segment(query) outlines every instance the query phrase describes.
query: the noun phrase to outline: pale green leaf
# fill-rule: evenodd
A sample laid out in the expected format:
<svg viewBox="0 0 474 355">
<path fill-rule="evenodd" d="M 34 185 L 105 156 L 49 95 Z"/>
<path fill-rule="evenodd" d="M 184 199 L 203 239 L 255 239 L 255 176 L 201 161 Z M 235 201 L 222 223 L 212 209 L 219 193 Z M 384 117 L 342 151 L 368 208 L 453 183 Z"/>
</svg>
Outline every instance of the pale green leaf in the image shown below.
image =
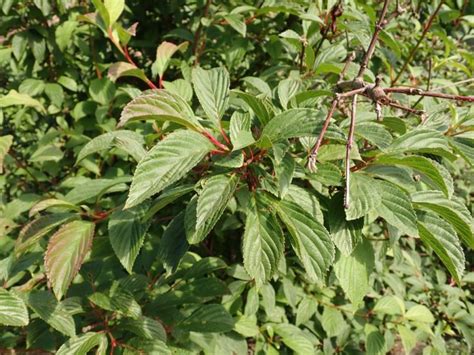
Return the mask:
<svg viewBox="0 0 474 355">
<path fill-rule="evenodd" d="M 124 10 L 125 6 L 125 0 L 104 0 L 104 5 L 108 13 L 109 17 L 109 24 L 108 22 L 109 27 L 112 27 L 118 19 Z"/>
<path fill-rule="evenodd" d="M 43 105 L 37 100 L 28 95 L 19 93 L 15 90 L 10 90 L 7 95 L 0 97 L 0 108 L 18 105 L 30 107 L 34 108 L 41 113 L 45 113 L 46 111 Z"/>
<path fill-rule="evenodd" d="M 22 299 L 15 294 L 10 292 L 3 288 L 0 288 L 0 324 L 2 325 L 19 327 L 28 325 L 29 321 L 28 311 Z"/>
<path fill-rule="evenodd" d="M 407 327 L 403 325 L 398 325 L 397 328 L 399 334 L 406 354 L 410 354 L 412 349 L 416 346 L 417 342 L 417 338 L 416 333 L 411 330 Z"/>
<path fill-rule="evenodd" d="M 230 80 L 228 72 L 225 68 L 216 68 L 208 70 L 205 70 L 199 67 L 195 67 L 192 72 L 192 81 L 196 95 L 207 117 L 215 123 L 219 123 L 228 105 Z"/>
<path fill-rule="evenodd" d="M 338 310 L 332 307 L 325 306 L 322 314 L 321 320 L 321 324 L 328 337 L 333 337 L 339 335 L 341 331 L 344 331 L 344 328 L 340 326 L 345 323 L 342 313 Z"/>
<path fill-rule="evenodd" d="M 279 192 L 281 198 L 284 198 L 287 193 L 292 181 L 295 170 L 295 161 L 291 155 L 287 153 L 282 160 L 278 163 L 274 162 L 274 167 L 275 173 L 278 183 Z"/>
<path fill-rule="evenodd" d="M 128 103 L 122 111 L 118 127 L 123 126 L 131 121 L 144 120 L 170 121 L 198 131 L 202 129 L 201 125 L 186 101 L 179 96 L 167 90 L 160 89 L 158 90 L 149 90 L 145 91 Z"/>
<path fill-rule="evenodd" d="M 30 218 L 42 211 L 51 208 L 59 208 L 63 209 L 79 211 L 80 209 L 76 206 L 66 201 L 60 200 L 61 199 L 49 198 L 51 199 L 46 199 L 41 201 L 37 203 L 31 208 L 29 212 L 29 216 Z"/>
<path fill-rule="evenodd" d="M 405 305 L 402 299 L 397 296 L 393 295 L 388 295 L 378 299 L 374 308 L 373 307 L 373 312 L 391 315 L 405 315 Z"/>
<path fill-rule="evenodd" d="M 296 325 L 304 324 L 305 323 L 310 320 L 312 316 L 316 313 L 318 305 L 317 300 L 310 297 L 304 297 L 299 304 L 296 313 Z"/>
<path fill-rule="evenodd" d="M 281 105 L 285 111 L 288 107 L 288 102 L 297 94 L 300 89 L 301 85 L 301 81 L 295 79 L 289 78 L 283 80 L 279 82 L 277 92 L 278 90 L 278 97 Z"/>
<path fill-rule="evenodd" d="M 196 205 L 190 204 L 186 210 L 185 221 L 187 239 L 190 244 L 195 244 L 200 242 L 208 235 L 223 213 L 229 201 L 233 196 L 239 180 L 236 175 L 229 176 L 222 174 L 209 178 L 205 183 L 202 191 L 199 195 Z"/>
<path fill-rule="evenodd" d="M 191 131 L 178 130 L 172 133 L 165 138 L 149 151 L 145 157 L 141 160 L 136 168 L 126 204 L 126 208 L 132 207 L 138 204 L 179 180 L 190 170 L 196 165 L 213 149 L 213 145 L 201 134 Z"/>
<path fill-rule="evenodd" d="M 62 226 L 50 239 L 45 256 L 45 268 L 48 279 L 57 298 L 61 299 L 66 292 L 70 284 L 77 274 L 87 253 L 91 248 L 95 224 L 91 222 L 81 221 L 74 221 Z"/>
<path fill-rule="evenodd" d="M 370 243 L 366 241 L 359 244 L 350 256 L 341 255 L 334 265 L 334 270 L 344 292 L 354 305 L 359 305 L 369 290 L 369 277 L 374 268 L 374 252 Z"/>
<path fill-rule="evenodd" d="M 268 212 L 253 199 L 251 205 L 248 210 L 242 244 L 242 250 L 244 266 L 249 275 L 255 280 L 257 287 L 259 287 L 272 277 L 277 268 L 280 259 L 283 255 L 284 245 L 283 233 L 274 215 Z"/>
<path fill-rule="evenodd" d="M 164 41 L 158 47 L 156 53 L 156 59 L 153 65 L 154 73 L 162 77 L 167 68 L 172 57 L 177 51 L 183 51 L 188 47 L 188 42 L 184 42 L 178 45 L 170 42 Z"/>
<path fill-rule="evenodd" d="M 107 337 L 105 333 L 100 333 L 88 332 L 71 338 L 67 341 L 60 347 L 56 353 L 56 355 L 81 355 L 88 354 L 90 350 L 96 347 L 105 351 L 107 347 Z M 98 349 L 96 353 L 101 353 Z"/>
<path fill-rule="evenodd" d="M 315 350 L 313 345 L 311 341 L 305 336 L 302 330 L 295 326 L 291 324 L 282 323 L 278 324 L 272 325 L 273 330 L 281 337 L 284 344 L 294 351 L 295 354 L 307 355 L 308 354 L 313 354 Z"/>
<path fill-rule="evenodd" d="M 254 96 L 254 95 L 237 90 L 232 90 L 232 93 L 236 95 L 240 99 L 244 101 L 251 109 L 262 125 L 266 124 L 271 120 L 275 113 L 272 105 L 270 99 L 264 99 Z"/>
<path fill-rule="evenodd" d="M 134 77 L 142 80 L 143 82 L 148 83 L 149 81 L 142 69 L 137 68 L 135 65 L 127 62 L 116 62 L 109 67 L 107 77 L 113 82 L 114 82 L 121 77 Z"/>
<path fill-rule="evenodd" d="M 110 217 L 108 225 L 108 231 L 110 244 L 120 262 L 127 271 L 131 274 L 135 260 L 143 244 L 145 236 L 149 223 L 142 223 L 142 219 L 148 209 L 149 205 L 148 203 L 144 203 L 126 210 L 118 211 L 114 212 Z"/>
<path fill-rule="evenodd" d="M 110 193 L 115 192 L 124 191 L 127 189 L 127 185 L 124 184 L 131 181 L 131 176 L 122 176 L 111 179 L 99 179 L 91 180 L 88 182 L 80 184 L 67 193 L 64 199 L 72 203 L 77 205 L 83 202 L 94 198 L 97 200 L 106 193 Z"/>
<path fill-rule="evenodd" d="M 405 319 L 410 320 L 415 322 L 430 323 L 434 323 L 435 319 L 433 315 L 429 309 L 426 306 L 422 305 L 416 305 L 408 309 L 408 310 L 405 315 Z"/>
<path fill-rule="evenodd" d="M 231 14 L 225 15 L 224 18 L 231 27 L 244 37 L 246 36 L 247 27 L 243 17 L 237 14 Z"/>
<path fill-rule="evenodd" d="M 395 185 L 389 182 L 377 180 L 381 194 L 381 203 L 377 208 L 376 212 L 389 223 L 404 233 L 410 236 L 416 236 L 418 232 L 416 221 L 417 221 L 415 213 L 409 195 Z"/>
<path fill-rule="evenodd" d="M 230 139 L 233 146 L 233 150 L 238 150 L 247 147 L 255 142 L 251 130 L 251 121 L 249 113 L 241 113 L 237 111 L 231 116 L 230 123 Z"/>
<path fill-rule="evenodd" d="M 377 209 L 381 203 L 381 191 L 379 188 L 376 180 L 366 175 L 360 173 L 356 173 L 350 176 L 349 206 L 346 210 L 346 220 L 352 220 L 357 219 L 366 215 L 372 210 Z"/>
<path fill-rule="evenodd" d="M 10 148 L 13 142 L 13 136 L 10 135 L 0 136 L 0 174 L 4 173 L 3 172 L 4 159 Z"/>
<path fill-rule="evenodd" d="M 418 224 L 419 228 L 419 236 L 424 243 L 433 249 L 459 285 L 465 268 L 465 257 L 459 240 L 453 227 L 447 222 L 432 213 L 427 213 L 420 216 Z"/>
<path fill-rule="evenodd" d="M 283 200 L 276 205 L 277 211 L 280 218 L 286 226 L 291 237 L 290 239 L 293 249 L 306 270 L 306 275 L 311 282 L 323 281 L 327 270 L 332 263 L 334 256 L 334 246 L 327 230 L 312 216 L 295 203 Z"/>
<path fill-rule="evenodd" d="M 355 134 L 365 139 L 376 146 L 382 150 L 390 146 L 392 142 L 392 137 L 389 131 L 382 125 L 378 123 L 372 122 L 361 122 L 356 124 L 355 129 Z"/>
<path fill-rule="evenodd" d="M 318 199 L 315 194 L 311 193 L 311 190 L 303 188 L 297 185 L 291 184 L 288 189 L 288 193 L 285 195 L 284 199 L 291 201 L 302 207 L 306 211 L 317 221 L 321 224 L 324 224 L 324 219 Z"/>
</svg>

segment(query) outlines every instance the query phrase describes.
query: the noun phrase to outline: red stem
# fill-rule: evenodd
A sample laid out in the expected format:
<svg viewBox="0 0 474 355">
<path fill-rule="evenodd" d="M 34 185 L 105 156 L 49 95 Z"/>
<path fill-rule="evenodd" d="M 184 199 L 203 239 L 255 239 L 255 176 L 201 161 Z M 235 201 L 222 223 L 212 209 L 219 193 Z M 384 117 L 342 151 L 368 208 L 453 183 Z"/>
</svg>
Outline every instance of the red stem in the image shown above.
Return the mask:
<svg viewBox="0 0 474 355">
<path fill-rule="evenodd" d="M 229 151 L 229 148 L 225 145 L 221 143 L 210 133 L 204 130 L 204 131 L 200 132 L 207 138 L 217 147 L 225 151 Z"/>
</svg>

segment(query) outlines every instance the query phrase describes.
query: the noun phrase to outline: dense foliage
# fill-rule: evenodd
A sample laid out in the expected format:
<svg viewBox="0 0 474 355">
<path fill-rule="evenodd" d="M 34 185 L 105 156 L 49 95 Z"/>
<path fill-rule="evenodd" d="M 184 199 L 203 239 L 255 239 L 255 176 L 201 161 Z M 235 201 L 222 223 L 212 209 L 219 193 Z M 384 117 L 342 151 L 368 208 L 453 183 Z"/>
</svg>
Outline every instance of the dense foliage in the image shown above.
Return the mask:
<svg viewBox="0 0 474 355">
<path fill-rule="evenodd" d="M 184 354 L 301 354 L 470 353 L 474 342 L 472 185 L 474 157 L 473 73 L 474 69 L 474 3 L 460 0 L 434 1 L 304 1 L 186 0 L 164 1 L 110 0 L 2 0 L 0 19 L 0 188 L 0 348 L 63 354 L 109 353 Z"/>
</svg>

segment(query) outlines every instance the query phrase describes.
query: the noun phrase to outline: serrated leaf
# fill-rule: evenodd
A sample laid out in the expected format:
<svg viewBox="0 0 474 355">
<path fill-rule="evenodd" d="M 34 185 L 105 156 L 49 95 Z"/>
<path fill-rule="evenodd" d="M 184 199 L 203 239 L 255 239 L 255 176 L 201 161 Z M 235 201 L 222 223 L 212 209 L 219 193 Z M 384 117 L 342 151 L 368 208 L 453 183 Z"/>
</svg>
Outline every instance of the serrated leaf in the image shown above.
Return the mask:
<svg viewBox="0 0 474 355">
<path fill-rule="evenodd" d="M 143 203 L 130 209 L 114 212 L 110 217 L 108 227 L 109 241 L 117 257 L 126 270 L 131 274 L 135 260 L 143 244 L 146 232 L 149 226 L 149 223 L 142 223 L 142 219 L 149 207 L 149 203 Z"/>
<path fill-rule="evenodd" d="M 140 338 L 139 337 L 131 339 L 133 340 L 126 342 L 133 348 L 129 349 L 125 348 L 123 352 L 124 355 L 136 355 L 136 350 L 141 351 L 142 354 L 150 354 L 169 355 L 173 355 L 169 347 L 162 341 L 156 339 L 152 340 Z"/>
<path fill-rule="evenodd" d="M 157 90 L 149 90 L 145 91 L 128 103 L 122 111 L 118 127 L 122 127 L 129 122 L 140 120 L 147 120 L 170 121 L 184 126 L 197 131 L 201 130 L 202 126 L 197 119 L 186 101 L 179 96 L 167 90 L 159 89 Z"/>
<path fill-rule="evenodd" d="M 29 319 L 28 312 L 26 306 L 21 298 L 3 288 L 0 288 L 0 324 L 2 325 L 19 327 L 28 325 Z"/>
<path fill-rule="evenodd" d="M 127 290 L 114 284 L 112 288 L 108 293 L 96 292 L 89 296 L 88 299 L 93 303 L 99 307 L 103 309 L 121 314 L 135 319 L 141 317 L 142 313 L 140 306 L 134 298 L 133 294 Z"/>
<path fill-rule="evenodd" d="M 238 150 L 247 147 L 255 142 L 251 130 L 251 121 L 249 113 L 241 113 L 237 111 L 231 116 L 230 123 L 230 139 L 233 146 L 233 150 Z"/>
<path fill-rule="evenodd" d="M 323 281 L 327 270 L 332 263 L 334 256 L 334 246 L 328 231 L 307 212 L 293 202 L 282 200 L 275 206 L 279 216 L 287 228 L 291 236 L 290 240 L 293 248 L 296 254 L 306 270 L 308 279 L 314 282 L 319 281 Z"/>
<path fill-rule="evenodd" d="M 194 190 L 194 185 L 189 184 L 185 185 L 180 185 L 175 187 L 171 187 L 163 191 L 153 202 L 143 218 L 141 222 L 146 222 L 162 209 L 177 199 L 190 192 Z"/>
<path fill-rule="evenodd" d="M 10 148 L 13 142 L 13 136 L 9 135 L 5 135 L 5 136 L 0 137 L 0 174 L 3 174 L 3 171 L 4 159 Z"/>
<path fill-rule="evenodd" d="M 184 210 L 172 220 L 166 229 L 160 242 L 159 260 L 161 260 L 166 271 L 169 274 L 176 270 L 181 259 L 189 248 L 189 245 L 186 238 L 186 234 L 184 226 Z"/>
<path fill-rule="evenodd" d="M 452 147 L 456 152 L 462 156 L 462 157 L 471 167 L 474 166 L 474 139 L 471 139 L 459 137 L 454 137 L 449 139 L 449 142 Z"/>
<path fill-rule="evenodd" d="M 125 0 L 104 0 L 104 5 L 108 13 L 109 17 L 109 24 L 108 22 L 109 27 L 112 27 L 118 19 L 122 13 L 125 7 Z"/>
<path fill-rule="evenodd" d="M 339 335 L 340 332 L 345 330 L 341 325 L 345 323 L 342 313 L 336 309 L 331 307 L 325 306 L 322 315 L 321 320 L 321 324 L 328 337 L 333 337 Z"/>
<path fill-rule="evenodd" d="M 138 204 L 179 180 L 190 170 L 201 161 L 204 156 L 212 150 L 213 146 L 205 137 L 198 133 L 191 131 L 178 130 L 172 133 L 165 138 L 149 151 L 145 157 L 140 161 L 135 171 L 125 208 L 129 208 Z"/>
<path fill-rule="evenodd" d="M 113 82 L 114 82 L 121 77 L 134 77 L 142 80 L 143 82 L 148 83 L 149 81 L 144 72 L 133 64 L 126 62 L 116 62 L 109 67 L 107 77 Z"/>
<path fill-rule="evenodd" d="M 282 338 L 283 343 L 295 352 L 295 354 L 302 354 L 300 355 L 313 354 L 314 352 L 314 347 L 311 341 L 304 335 L 303 331 L 294 325 L 282 323 L 278 324 L 272 325 L 273 330 Z"/>
<path fill-rule="evenodd" d="M 389 223 L 404 233 L 410 236 L 415 236 L 418 234 L 416 214 L 415 213 L 409 195 L 392 183 L 378 180 L 379 190 L 381 193 L 381 203 L 377 208 L 377 213 Z"/>
<path fill-rule="evenodd" d="M 244 266 L 249 275 L 255 280 L 257 287 L 259 287 L 272 277 L 277 268 L 280 259 L 283 255 L 284 245 L 283 233 L 274 215 L 270 213 L 258 205 L 257 201 L 253 198 L 247 214 L 242 244 L 242 250 Z"/>
<path fill-rule="evenodd" d="M 427 213 L 420 216 L 418 224 L 419 236 L 424 243 L 433 249 L 456 281 L 459 285 L 465 268 L 465 257 L 459 240 L 453 227 L 447 222 L 432 213 Z"/>
<path fill-rule="evenodd" d="M 295 170 L 295 162 L 292 156 L 287 153 L 282 160 L 278 163 L 275 162 L 274 165 L 275 174 L 278 182 L 279 193 L 281 198 L 284 198 L 287 193 L 292 181 Z"/>
<path fill-rule="evenodd" d="M 46 111 L 44 107 L 38 100 L 34 99 L 28 95 L 19 93 L 15 90 L 10 90 L 7 95 L 0 97 L 0 108 L 18 105 L 23 106 L 32 107 L 41 113 L 45 113 Z"/>
<path fill-rule="evenodd" d="M 185 219 L 186 233 L 187 239 L 190 244 L 195 244 L 201 242 L 209 233 L 215 225 L 223 213 L 229 201 L 233 196 L 239 180 L 236 175 L 229 176 L 222 174 L 211 177 L 207 180 L 198 198 L 194 210 L 194 205 L 190 204 L 186 210 Z"/>
<path fill-rule="evenodd" d="M 331 199 L 330 208 L 331 213 L 328 214 L 329 229 L 334 243 L 341 253 L 346 256 L 350 255 L 362 239 L 362 229 L 364 225 L 364 217 L 349 221 L 346 220 L 343 204 L 343 193 L 338 193 Z"/>
<path fill-rule="evenodd" d="M 142 338 L 149 339 L 154 339 L 166 342 L 166 332 L 161 323 L 154 319 L 142 316 L 136 319 L 128 319 L 124 320 L 121 324 L 126 330 L 134 333 Z"/>
<path fill-rule="evenodd" d="M 237 90 L 232 90 L 232 93 L 236 95 L 240 99 L 244 101 L 251 109 L 254 113 L 258 120 L 260 121 L 261 125 L 265 125 L 271 120 L 275 113 L 272 105 L 269 99 L 264 99 L 254 96 L 254 95 Z"/>
<path fill-rule="evenodd" d="M 122 176 L 111 179 L 99 179 L 91 180 L 85 183 L 80 184 L 75 187 L 65 195 L 64 199 L 69 202 L 78 205 L 82 202 L 95 198 L 97 200 L 106 193 L 110 193 L 114 192 L 125 191 L 127 187 L 126 183 L 131 181 L 131 176 Z"/>
<path fill-rule="evenodd" d="M 406 354 L 410 354 L 412 349 L 416 346 L 417 340 L 417 338 L 416 333 L 411 330 L 407 327 L 403 325 L 398 325 L 397 328 L 399 334 Z"/>
<path fill-rule="evenodd" d="M 303 324 L 310 320 L 312 316 L 316 313 L 318 305 L 316 300 L 310 297 L 306 297 L 302 299 L 302 300 L 299 304 L 296 313 L 296 323 L 295 323 L 298 327 L 298 325 Z"/>
<path fill-rule="evenodd" d="M 381 202 L 381 192 L 377 185 L 377 181 L 366 175 L 360 173 L 351 174 L 350 181 L 349 202 L 349 206 L 346 210 L 346 220 L 354 220 L 364 216 L 372 210 L 374 210 L 380 206 Z"/>
<path fill-rule="evenodd" d="M 107 347 L 107 337 L 105 333 L 100 333 L 88 332 L 71 338 L 67 341 L 60 347 L 56 353 L 58 355 L 81 355 L 89 353 L 89 351 L 95 347 L 100 347 L 97 351 L 98 355 L 104 353 Z"/>
<path fill-rule="evenodd" d="M 405 315 L 405 306 L 403 300 L 397 296 L 393 295 L 388 295 L 378 299 L 374 308 L 373 307 L 373 312 L 391 315 Z"/>
<path fill-rule="evenodd" d="M 334 270 L 344 292 L 354 305 L 359 305 L 369 290 L 369 277 L 374 267 L 374 252 L 370 243 L 366 241 L 359 244 L 349 256 L 341 255 L 334 265 Z"/>
<path fill-rule="evenodd" d="M 207 117 L 215 123 L 219 123 L 228 105 L 230 80 L 228 72 L 225 68 L 214 68 L 209 70 L 205 70 L 199 67 L 195 67 L 192 72 L 192 81 L 196 95 Z"/>
<path fill-rule="evenodd" d="M 188 42 L 184 42 L 178 45 L 170 42 L 164 41 L 158 47 L 156 53 L 156 59 L 153 65 L 154 73 L 155 75 L 159 75 L 162 79 L 164 73 L 168 66 L 172 56 L 178 51 L 183 51 L 188 47 Z"/>
<path fill-rule="evenodd" d="M 105 150 L 108 150 L 113 147 L 116 147 L 121 149 L 132 156 L 138 163 L 146 154 L 146 150 L 142 147 L 145 143 L 143 136 L 133 131 L 120 130 L 103 134 L 94 138 L 85 145 L 84 146 L 79 153 L 77 159 L 76 164 L 89 155 Z"/>
<path fill-rule="evenodd" d="M 55 228 L 74 219 L 78 219 L 78 215 L 71 213 L 57 213 L 59 214 L 54 214 L 42 216 L 32 221 L 23 227 L 23 228 L 20 232 L 15 245 L 15 253 L 22 253 L 38 242 L 40 238 L 44 236 Z"/>
<path fill-rule="evenodd" d="M 416 305 L 412 307 L 406 312 L 404 319 L 411 320 L 416 322 L 429 323 L 434 323 L 435 319 L 433 315 L 429 309 L 425 306 L 421 305 Z"/>
<path fill-rule="evenodd" d="M 76 334 L 75 329 L 75 323 L 72 316 L 63 305 L 62 303 L 58 302 L 50 292 L 46 291 L 31 291 L 26 298 L 27 305 L 43 320 L 56 330 L 67 336 L 73 336 Z"/>
<path fill-rule="evenodd" d="M 370 324 L 366 324 L 364 329 L 366 337 L 365 342 L 365 349 L 367 354 L 376 355 L 386 355 L 386 348 L 385 339 L 383 335 L 374 325 Z"/>
<path fill-rule="evenodd" d="M 399 157 L 387 155 L 379 156 L 375 162 L 375 164 L 390 165 L 397 165 L 406 166 L 418 171 L 430 178 L 437 188 L 439 188 L 445 195 L 449 195 L 449 191 L 447 187 L 443 177 L 438 170 L 431 161 L 427 158 L 419 156 L 415 156 Z"/>
<path fill-rule="evenodd" d="M 278 97 L 281 105 L 285 111 L 288 107 L 288 102 L 297 94 L 300 89 L 301 85 L 301 81 L 295 79 L 289 78 L 283 80 L 279 82 L 278 87 Z"/>
<path fill-rule="evenodd" d="M 42 211 L 51 208 L 62 208 L 70 210 L 74 210 L 78 211 L 81 209 L 76 206 L 66 201 L 60 200 L 61 199 L 49 198 L 51 199 L 46 199 L 41 201 L 37 203 L 31 208 L 29 212 L 29 216 L 30 218 Z"/>
<path fill-rule="evenodd" d="M 73 221 L 61 227 L 50 239 L 45 256 L 45 265 L 46 273 L 57 299 L 61 299 L 66 292 L 70 284 L 78 272 L 87 253 L 91 248 L 95 224 L 90 222 L 82 221 Z"/>
<path fill-rule="evenodd" d="M 302 207 L 306 211 L 315 219 L 321 224 L 324 224 L 324 219 L 318 199 L 315 194 L 312 194 L 309 189 L 306 189 L 296 185 L 292 184 L 289 187 L 288 192 L 285 196 L 284 199 L 291 201 Z"/>
<path fill-rule="evenodd" d="M 219 304 L 208 304 L 202 306 L 181 322 L 176 325 L 178 329 L 189 331 L 194 331 L 202 333 L 225 332 L 232 330 L 234 326 L 234 320 L 225 308 Z"/>
<path fill-rule="evenodd" d="M 375 145 L 382 150 L 390 146 L 392 142 L 392 137 L 389 131 L 382 125 L 378 123 L 370 122 L 361 122 L 356 125 L 355 130 L 355 134 L 365 139 L 371 143 Z"/>
<path fill-rule="evenodd" d="M 464 204 L 455 198 L 449 200 L 440 192 L 430 190 L 432 191 L 420 191 L 412 194 L 411 197 L 415 207 L 435 212 L 448 222 L 451 224 L 465 244 L 471 248 L 474 248 L 474 240 L 472 228 L 473 224 L 471 215 Z"/>
</svg>

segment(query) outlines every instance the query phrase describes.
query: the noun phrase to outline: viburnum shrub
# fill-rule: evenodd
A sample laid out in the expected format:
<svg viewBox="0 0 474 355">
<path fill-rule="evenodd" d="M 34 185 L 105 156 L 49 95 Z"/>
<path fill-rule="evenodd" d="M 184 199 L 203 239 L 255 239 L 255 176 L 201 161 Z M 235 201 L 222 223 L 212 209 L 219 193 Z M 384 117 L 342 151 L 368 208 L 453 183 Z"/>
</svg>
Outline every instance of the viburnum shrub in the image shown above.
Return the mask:
<svg viewBox="0 0 474 355">
<path fill-rule="evenodd" d="M 474 145 L 474 117 L 472 87 L 473 6 L 467 1 L 284 1 L 172 1 L 160 3 L 116 0 L 92 0 L 93 10 L 86 1 L 2 1 L 0 52 L 0 78 L 7 89 L 0 98 L 0 117 L 4 127 L 0 142 L 3 193 L 0 247 L 0 346 L 7 351 L 72 354 L 101 353 L 192 354 L 359 353 L 469 353 L 473 344 L 472 272 L 465 273 L 474 244 L 471 209 Z"/>
</svg>

